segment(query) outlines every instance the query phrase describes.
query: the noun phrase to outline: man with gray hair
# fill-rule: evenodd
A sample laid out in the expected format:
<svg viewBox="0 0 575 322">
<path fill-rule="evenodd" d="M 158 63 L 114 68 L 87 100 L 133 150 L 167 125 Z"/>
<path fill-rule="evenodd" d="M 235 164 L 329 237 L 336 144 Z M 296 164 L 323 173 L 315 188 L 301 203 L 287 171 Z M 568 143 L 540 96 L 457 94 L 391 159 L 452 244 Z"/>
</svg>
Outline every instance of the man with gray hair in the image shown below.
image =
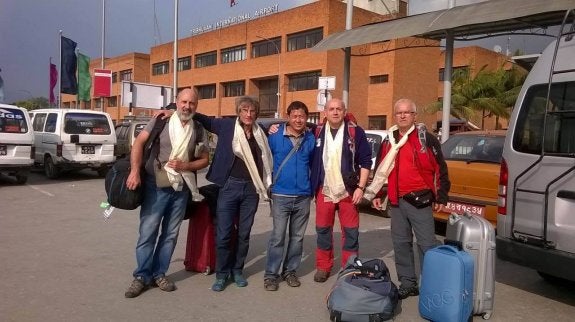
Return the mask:
<svg viewBox="0 0 575 322">
<path fill-rule="evenodd" d="M 268 200 L 267 189 L 271 186 L 272 158 L 266 135 L 256 122 L 260 108 L 259 102 L 254 98 L 247 96 L 241 96 L 236 99 L 235 106 L 237 118 L 216 118 L 197 113 L 193 117 L 198 121 L 209 131 L 217 135 L 218 139 L 213 159 L 206 178 L 220 187 L 217 203 L 216 215 L 217 219 L 216 236 L 216 279 L 212 287 L 213 291 L 219 292 L 224 290 L 231 277 L 239 288 L 249 285 L 243 274 L 244 263 L 248 252 L 250 235 L 260 198 Z M 234 237 L 233 230 L 237 224 L 237 237 Z"/>
<path fill-rule="evenodd" d="M 446 164 L 441 151 L 441 145 L 434 135 L 416 125 L 417 110 L 414 101 L 407 99 L 399 99 L 394 106 L 394 113 L 396 124 L 389 129 L 387 138 L 382 142 L 377 169 L 372 182 L 365 192 L 364 198 L 372 201 L 373 206 L 377 209 L 381 208 L 381 189 L 385 182 L 389 183 L 387 192 L 391 205 L 391 234 L 394 247 L 396 268 L 400 284 L 399 293 L 400 300 L 411 296 L 417 296 L 419 292 L 414 260 L 413 243 L 413 232 L 416 236 L 421 265 L 426 251 L 437 245 L 434 230 L 434 222 L 432 210 L 441 211 L 447 203 L 450 185 Z"/>
</svg>

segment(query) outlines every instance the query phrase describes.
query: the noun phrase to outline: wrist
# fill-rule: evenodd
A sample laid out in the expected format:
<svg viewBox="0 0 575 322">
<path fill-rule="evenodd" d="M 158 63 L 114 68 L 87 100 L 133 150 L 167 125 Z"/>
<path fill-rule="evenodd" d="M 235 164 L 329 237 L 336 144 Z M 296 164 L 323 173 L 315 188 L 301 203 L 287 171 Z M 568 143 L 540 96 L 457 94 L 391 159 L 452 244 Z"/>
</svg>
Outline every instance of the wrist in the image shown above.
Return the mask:
<svg viewBox="0 0 575 322">
<path fill-rule="evenodd" d="M 362 190 L 360 191 L 365 192 L 366 187 L 365 186 L 357 185 L 356 188 L 357 189 Z"/>
</svg>

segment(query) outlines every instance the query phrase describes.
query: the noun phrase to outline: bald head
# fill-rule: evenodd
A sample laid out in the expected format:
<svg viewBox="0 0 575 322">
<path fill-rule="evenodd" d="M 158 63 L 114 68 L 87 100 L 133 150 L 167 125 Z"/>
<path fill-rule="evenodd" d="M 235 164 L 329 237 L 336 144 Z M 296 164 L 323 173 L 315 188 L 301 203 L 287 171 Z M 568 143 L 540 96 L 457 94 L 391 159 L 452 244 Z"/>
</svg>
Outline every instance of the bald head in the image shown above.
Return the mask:
<svg viewBox="0 0 575 322">
<path fill-rule="evenodd" d="M 330 127 L 335 128 L 339 127 L 343 121 L 346 113 L 346 107 L 344 102 L 340 99 L 335 98 L 330 100 L 326 102 L 325 109 L 326 117 Z"/>
<path fill-rule="evenodd" d="M 196 111 L 198 102 L 198 93 L 196 89 L 186 88 L 178 93 L 176 104 L 178 116 L 182 122 L 188 122 Z"/>
</svg>

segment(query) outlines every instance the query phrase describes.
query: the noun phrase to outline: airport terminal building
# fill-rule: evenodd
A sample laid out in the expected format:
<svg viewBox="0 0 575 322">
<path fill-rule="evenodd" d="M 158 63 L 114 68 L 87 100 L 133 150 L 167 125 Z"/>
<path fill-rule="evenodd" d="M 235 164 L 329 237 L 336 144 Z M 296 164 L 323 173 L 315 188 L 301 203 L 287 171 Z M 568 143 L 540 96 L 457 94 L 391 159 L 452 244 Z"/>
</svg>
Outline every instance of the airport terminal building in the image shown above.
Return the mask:
<svg viewBox="0 0 575 322">
<path fill-rule="evenodd" d="M 246 95 L 258 97 L 261 103 L 261 117 L 285 116 L 287 106 L 294 100 L 303 101 L 311 109 L 310 121 L 319 121 L 323 116 L 318 108 L 318 77 L 335 76 L 335 89 L 330 91 L 332 97 L 342 98 L 345 54 L 343 50 L 311 51 L 312 47 L 328 35 L 345 30 L 346 16 L 346 3 L 338 0 L 320 0 L 281 12 L 277 4 L 252 12 L 194 28 L 191 36 L 178 41 L 178 66 L 173 65 L 173 41 L 152 47 L 149 54 L 133 53 L 105 59 L 105 68 L 112 70 L 112 97 L 94 98 L 89 102 L 80 102 L 79 107 L 107 111 L 116 121 L 129 114 L 129 107 L 122 103 L 121 81 L 155 84 L 172 87 L 173 73 L 177 69 L 178 88 L 195 87 L 200 92 L 199 112 L 222 117 L 234 115 L 234 101 L 237 96 Z M 405 38 L 353 47 L 351 51 L 349 99 L 348 109 L 365 129 L 386 129 L 392 125 L 392 106 L 398 98 L 412 98 L 421 108 L 440 99 L 443 92 L 442 76 L 444 57 L 439 42 L 420 38 Z M 508 62 L 506 56 L 478 47 L 456 48 L 454 55 L 454 68 L 469 68 L 472 72 L 486 65 L 494 69 Z M 353 27 L 403 17 L 408 13 L 406 1 L 386 1 L 387 15 L 355 7 L 353 13 Z M 421 113 L 419 119 L 432 128 L 441 116 Z M 63 107 L 77 107 L 76 96 L 63 94 Z M 136 115 L 152 113 L 146 109 L 135 108 L 131 112 Z M 100 67 L 100 59 L 93 59 L 91 69 Z"/>
</svg>

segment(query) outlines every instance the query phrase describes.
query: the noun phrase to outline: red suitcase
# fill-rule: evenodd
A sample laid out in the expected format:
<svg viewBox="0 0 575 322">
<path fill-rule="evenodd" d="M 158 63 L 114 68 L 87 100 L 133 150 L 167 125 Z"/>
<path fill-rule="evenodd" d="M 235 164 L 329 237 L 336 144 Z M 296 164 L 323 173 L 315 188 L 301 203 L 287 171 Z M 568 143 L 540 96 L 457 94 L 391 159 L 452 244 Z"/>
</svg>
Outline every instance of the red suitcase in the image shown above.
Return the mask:
<svg viewBox="0 0 575 322">
<path fill-rule="evenodd" d="M 185 260 L 184 259 L 185 270 L 203 273 L 207 275 L 213 272 L 215 268 L 216 257 L 215 242 L 215 227 L 213 222 L 213 218 L 210 212 L 207 202 L 202 201 L 194 208 L 194 213 L 189 220 Z"/>
</svg>

